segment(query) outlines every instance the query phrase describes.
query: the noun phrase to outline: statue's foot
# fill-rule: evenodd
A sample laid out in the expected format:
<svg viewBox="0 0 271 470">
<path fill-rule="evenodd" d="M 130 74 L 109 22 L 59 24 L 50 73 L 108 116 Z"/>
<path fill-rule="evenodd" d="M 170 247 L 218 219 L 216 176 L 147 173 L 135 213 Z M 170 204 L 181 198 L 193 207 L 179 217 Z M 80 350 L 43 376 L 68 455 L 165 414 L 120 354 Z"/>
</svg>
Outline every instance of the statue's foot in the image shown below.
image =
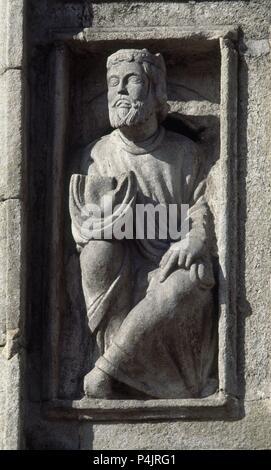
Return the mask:
<svg viewBox="0 0 271 470">
<path fill-rule="evenodd" d="M 87 374 L 84 379 L 84 390 L 85 394 L 89 397 L 96 398 L 108 398 L 112 397 L 112 387 L 111 380 L 110 376 L 106 374 L 101 370 L 95 367 L 92 371 Z"/>
</svg>

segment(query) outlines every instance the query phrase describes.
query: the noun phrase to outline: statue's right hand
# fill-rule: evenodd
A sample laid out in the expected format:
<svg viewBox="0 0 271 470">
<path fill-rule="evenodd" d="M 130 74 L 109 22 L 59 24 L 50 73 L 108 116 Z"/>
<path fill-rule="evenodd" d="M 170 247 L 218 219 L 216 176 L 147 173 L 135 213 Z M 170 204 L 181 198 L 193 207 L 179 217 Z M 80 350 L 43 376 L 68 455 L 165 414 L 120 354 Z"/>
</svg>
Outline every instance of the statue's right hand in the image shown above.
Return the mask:
<svg viewBox="0 0 271 470">
<path fill-rule="evenodd" d="M 191 266 L 194 261 L 199 258 L 202 253 L 202 244 L 198 243 L 197 239 L 191 238 L 189 244 L 187 239 L 183 239 L 172 244 L 168 251 L 164 255 L 160 263 L 161 273 L 160 282 L 162 282 L 176 269 L 182 268 L 188 270 L 189 270 Z"/>
<path fill-rule="evenodd" d="M 168 276 L 176 269 L 178 268 L 179 254 L 180 254 L 179 250 L 175 250 L 177 249 L 171 247 L 164 255 L 160 263 L 161 272 L 160 281 L 161 283 L 165 281 Z"/>
</svg>

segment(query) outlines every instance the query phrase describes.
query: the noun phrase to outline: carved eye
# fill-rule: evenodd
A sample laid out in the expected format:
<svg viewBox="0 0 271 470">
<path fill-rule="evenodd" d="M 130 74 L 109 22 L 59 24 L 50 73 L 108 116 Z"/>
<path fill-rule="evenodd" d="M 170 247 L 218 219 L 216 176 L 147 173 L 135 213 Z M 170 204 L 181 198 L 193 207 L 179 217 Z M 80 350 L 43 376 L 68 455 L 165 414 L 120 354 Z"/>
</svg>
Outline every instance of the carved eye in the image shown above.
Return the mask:
<svg viewBox="0 0 271 470">
<path fill-rule="evenodd" d="M 142 83 L 142 79 L 138 76 L 134 75 L 132 76 L 130 76 L 128 80 L 129 83 L 134 84 L 138 84 Z"/>
<path fill-rule="evenodd" d="M 108 81 L 108 85 L 112 87 L 114 87 L 118 85 L 120 81 L 120 79 L 119 78 L 114 76 L 115 77 L 110 77 Z"/>
</svg>

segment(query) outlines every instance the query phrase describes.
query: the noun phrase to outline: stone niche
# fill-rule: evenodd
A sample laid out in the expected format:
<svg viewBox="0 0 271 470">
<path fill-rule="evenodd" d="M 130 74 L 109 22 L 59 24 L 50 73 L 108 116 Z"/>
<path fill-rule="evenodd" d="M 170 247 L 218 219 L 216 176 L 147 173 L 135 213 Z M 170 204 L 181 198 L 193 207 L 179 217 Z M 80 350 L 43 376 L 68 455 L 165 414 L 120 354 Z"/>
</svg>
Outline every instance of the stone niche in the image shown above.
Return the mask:
<svg viewBox="0 0 271 470">
<path fill-rule="evenodd" d="M 82 419 L 99 421 L 171 418 L 207 419 L 238 418 L 239 410 L 236 389 L 236 300 L 235 296 L 236 248 L 236 163 L 237 55 L 236 51 L 237 29 L 228 26 L 219 28 L 204 28 L 146 27 L 128 30 L 119 28 L 88 28 L 77 34 L 65 30 L 53 31 L 54 38 L 46 64 L 50 85 L 47 95 L 51 117 L 44 139 L 48 139 L 50 152 L 46 186 L 49 190 L 43 201 L 47 219 L 40 222 L 39 231 L 45 247 L 46 257 L 43 267 L 44 286 L 42 292 L 44 304 L 41 340 L 42 345 L 40 377 L 42 381 L 43 416 L 52 419 Z M 207 200 L 213 214 L 217 247 L 215 266 L 216 285 L 214 292 L 217 323 L 217 374 L 218 385 L 216 393 L 203 399 L 158 399 L 140 400 L 123 398 L 114 400 L 85 398 L 83 391 L 83 376 L 94 366 L 91 362 L 93 343 L 87 324 L 85 305 L 81 285 L 79 259 L 71 232 L 68 202 L 69 181 L 72 173 L 80 173 L 80 148 L 111 131 L 107 106 L 106 60 L 109 55 L 120 49 L 144 47 L 154 53 L 161 52 L 166 62 L 169 114 L 163 125 L 168 129 L 186 136 L 200 145 L 206 158 L 207 180 Z M 42 104 L 36 126 L 42 123 Z M 37 391 L 29 390 L 35 400 Z M 39 84 L 40 90 L 41 96 L 45 89 Z M 33 364 L 37 363 L 33 353 Z"/>
</svg>

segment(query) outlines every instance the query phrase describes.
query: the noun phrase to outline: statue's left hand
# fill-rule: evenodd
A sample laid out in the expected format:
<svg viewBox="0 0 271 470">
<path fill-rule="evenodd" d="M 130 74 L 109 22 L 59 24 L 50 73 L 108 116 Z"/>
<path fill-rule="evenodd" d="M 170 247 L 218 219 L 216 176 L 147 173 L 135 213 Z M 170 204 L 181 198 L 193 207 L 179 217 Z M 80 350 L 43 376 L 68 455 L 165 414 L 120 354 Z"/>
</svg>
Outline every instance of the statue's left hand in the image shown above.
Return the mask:
<svg viewBox="0 0 271 470">
<path fill-rule="evenodd" d="M 181 240 L 172 244 L 168 251 L 164 255 L 160 263 L 161 273 L 160 282 L 162 282 L 175 270 L 179 268 L 190 269 L 192 263 L 206 255 L 206 246 L 204 242 L 199 238 L 195 237 L 190 237 L 188 240 L 186 239 Z"/>
</svg>

